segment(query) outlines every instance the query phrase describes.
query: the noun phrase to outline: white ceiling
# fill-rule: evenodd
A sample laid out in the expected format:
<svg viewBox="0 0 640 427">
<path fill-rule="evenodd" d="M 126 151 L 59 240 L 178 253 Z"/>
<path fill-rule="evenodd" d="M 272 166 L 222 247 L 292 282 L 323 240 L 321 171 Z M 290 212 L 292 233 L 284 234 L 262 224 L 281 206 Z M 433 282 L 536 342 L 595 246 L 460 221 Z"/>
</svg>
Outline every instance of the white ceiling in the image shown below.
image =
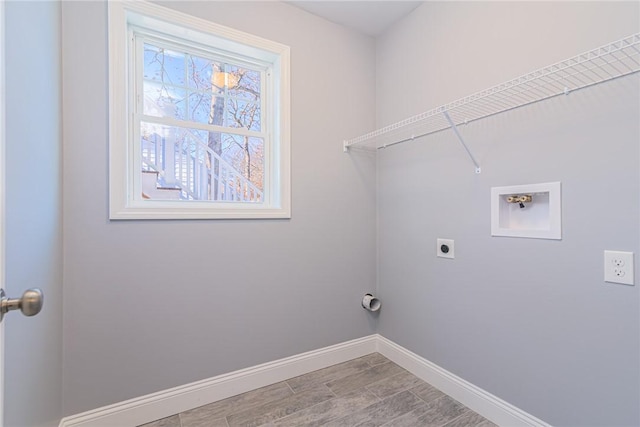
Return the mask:
<svg viewBox="0 0 640 427">
<path fill-rule="evenodd" d="M 291 4 L 330 21 L 356 30 L 364 34 L 375 37 L 383 32 L 393 24 L 411 12 L 423 2 L 419 1 L 340 1 L 333 0 L 316 1 L 287 1 Z"/>
</svg>

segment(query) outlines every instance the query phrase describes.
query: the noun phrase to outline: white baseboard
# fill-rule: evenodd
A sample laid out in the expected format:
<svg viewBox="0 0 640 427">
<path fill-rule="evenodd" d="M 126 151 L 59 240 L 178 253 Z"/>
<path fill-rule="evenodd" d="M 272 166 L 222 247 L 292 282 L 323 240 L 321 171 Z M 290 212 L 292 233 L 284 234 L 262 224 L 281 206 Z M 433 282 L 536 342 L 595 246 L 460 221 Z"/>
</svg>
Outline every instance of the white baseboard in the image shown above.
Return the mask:
<svg viewBox="0 0 640 427">
<path fill-rule="evenodd" d="M 60 427 L 120 427 L 135 426 L 143 424 L 255 389 L 269 385 L 310 372 L 366 355 L 376 351 L 377 335 L 372 335 L 332 346 L 248 368 L 159 392 L 63 418 L 60 423 Z"/>
<path fill-rule="evenodd" d="M 405 369 L 436 387 L 486 418 L 501 426 L 531 426 L 550 427 L 548 424 L 502 400 L 385 338 L 377 334 L 336 345 L 267 363 L 159 392 L 63 418 L 59 427 L 124 427 L 140 425 L 226 398 L 372 353 L 377 351 Z"/>
<path fill-rule="evenodd" d="M 547 423 L 527 413 L 431 362 L 379 335 L 377 335 L 377 346 L 378 352 L 405 369 L 417 376 L 481 415 L 500 426 L 518 427 L 523 426 L 530 426 L 551 427 Z"/>
</svg>

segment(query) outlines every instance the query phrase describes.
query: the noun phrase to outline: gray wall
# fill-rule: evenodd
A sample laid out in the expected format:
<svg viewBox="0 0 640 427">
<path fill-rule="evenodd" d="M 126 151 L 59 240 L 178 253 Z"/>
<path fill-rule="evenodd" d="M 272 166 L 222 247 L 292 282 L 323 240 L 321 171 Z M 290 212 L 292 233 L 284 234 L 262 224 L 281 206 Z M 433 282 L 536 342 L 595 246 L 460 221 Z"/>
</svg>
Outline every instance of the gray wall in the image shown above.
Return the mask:
<svg viewBox="0 0 640 427">
<path fill-rule="evenodd" d="M 445 132 L 380 151 L 378 159 L 378 292 L 385 304 L 379 319 L 380 334 L 553 425 L 578 426 L 639 426 L 640 275 L 638 269 L 640 222 L 639 84 L 637 75 L 464 126 L 461 131 L 482 166 L 482 174 L 475 175 L 473 165 L 451 131 Z M 521 2 L 428 2 L 377 41 L 377 126 L 382 126 L 435 107 L 608 42 L 639 31 L 639 3 Z M 490 187 L 562 181 L 563 237 L 562 241 L 490 237 Z M 636 254 L 636 287 L 603 283 L 603 253 L 605 249 L 632 251 Z M 435 258 L 437 237 L 455 239 L 456 260 Z"/>
<path fill-rule="evenodd" d="M 40 287 L 45 293 L 45 305 L 38 317 L 26 318 L 19 313 L 10 313 L 5 319 L 5 403 L 4 426 L 57 426 L 61 417 L 62 355 L 62 249 L 61 226 L 61 159 L 60 16 L 60 4 L 55 2 L 9 2 L 5 3 L 5 23 L 1 26 L 5 32 L 6 58 L 6 288 L 9 297 L 19 297 L 26 288 Z"/>
<path fill-rule="evenodd" d="M 273 2 L 180 2 L 163 4 L 292 46 L 292 169 L 293 207 L 291 220 L 185 221 L 109 221 L 107 201 L 108 134 L 107 97 L 107 6 L 101 2 L 62 2 L 62 18 L 64 126 L 64 275 L 65 279 L 64 348 L 64 411 L 67 415 L 370 334 L 376 326 L 359 305 L 363 294 L 375 288 L 375 165 L 372 158 L 354 158 L 341 153 L 342 140 L 374 128 L 375 41 L 308 14 L 289 5 Z"/>
</svg>

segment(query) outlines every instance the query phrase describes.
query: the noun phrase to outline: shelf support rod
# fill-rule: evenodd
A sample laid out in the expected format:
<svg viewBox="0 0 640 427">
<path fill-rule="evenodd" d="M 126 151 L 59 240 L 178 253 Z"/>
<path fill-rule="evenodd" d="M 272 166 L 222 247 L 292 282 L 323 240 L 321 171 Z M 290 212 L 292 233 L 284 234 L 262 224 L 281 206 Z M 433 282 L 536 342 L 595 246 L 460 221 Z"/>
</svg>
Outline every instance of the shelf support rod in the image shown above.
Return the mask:
<svg viewBox="0 0 640 427">
<path fill-rule="evenodd" d="M 481 173 L 481 169 L 478 163 L 466 144 L 464 140 L 459 132 L 457 127 L 446 110 L 442 111 L 442 112 L 445 117 L 449 123 L 452 129 L 469 156 L 475 166 L 475 170 L 476 174 Z"/>
</svg>

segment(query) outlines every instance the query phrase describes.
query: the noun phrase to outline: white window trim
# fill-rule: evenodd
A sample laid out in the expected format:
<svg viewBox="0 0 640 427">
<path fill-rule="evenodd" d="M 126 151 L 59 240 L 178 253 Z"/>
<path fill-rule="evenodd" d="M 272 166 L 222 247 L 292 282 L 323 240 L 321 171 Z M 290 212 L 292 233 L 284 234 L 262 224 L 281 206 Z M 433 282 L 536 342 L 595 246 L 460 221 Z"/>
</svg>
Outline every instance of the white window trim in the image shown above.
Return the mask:
<svg viewBox="0 0 640 427">
<path fill-rule="evenodd" d="M 291 218 L 290 154 L 290 50 L 287 46 L 186 14 L 142 1 L 109 1 L 109 163 L 110 219 L 230 219 Z M 158 28 L 182 38 L 205 44 L 212 38 L 224 43 L 232 56 L 234 51 L 241 55 L 259 57 L 271 63 L 276 79 L 268 87 L 274 88 L 268 97 L 277 101 L 278 111 L 267 110 L 274 118 L 270 130 L 270 139 L 275 146 L 269 153 L 265 152 L 265 162 L 271 170 L 265 194 L 270 194 L 263 204 L 205 201 L 179 201 L 139 200 L 133 196 L 134 181 L 138 178 L 131 164 L 137 154 L 134 149 L 135 145 L 129 124 L 133 117 L 128 97 L 130 93 L 128 24 Z"/>
</svg>

